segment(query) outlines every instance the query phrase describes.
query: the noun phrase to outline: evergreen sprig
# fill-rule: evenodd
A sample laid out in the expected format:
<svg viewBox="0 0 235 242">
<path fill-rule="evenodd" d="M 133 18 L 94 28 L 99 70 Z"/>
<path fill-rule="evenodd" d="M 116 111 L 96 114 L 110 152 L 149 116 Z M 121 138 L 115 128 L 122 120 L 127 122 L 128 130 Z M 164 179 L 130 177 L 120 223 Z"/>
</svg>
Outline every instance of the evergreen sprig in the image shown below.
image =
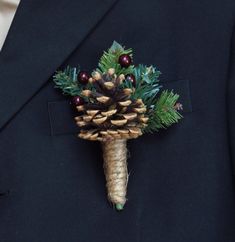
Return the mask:
<svg viewBox="0 0 235 242">
<path fill-rule="evenodd" d="M 99 64 L 98 62 L 98 67 L 97 71 L 99 71 L 102 73 L 103 73 L 107 72 L 110 68 L 114 68 L 117 75 L 124 74 L 128 74 L 133 72 L 134 65 L 131 65 L 127 68 L 123 68 L 118 62 L 119 57 L 124 54 L 128 54 L 131 58 L 132 56 L 132 50 L 131 48 L 127 49 L 115 41 L 114 41 L 111 47 L 107 50 L 109 51 L 105 51 L 100 59 Z"/>
<path fill-rule="evenodd" d="M 132 96 L 134 97 L 132 98 L 141 98 L 147 107 L 148 108 L 150 108 L 152 104 L 153 104 L 157 97 L 157 95 L 160 90 L 161 86 L 159 83 L 159 79 L 158 79 L 161 73 L 161 72 L 156 69 L 155 67 L 142 65 L 140 64 L 134 68 L 133 73 L 136 79 L 136 84 L 135 91 Z M 123 83 L 124 87 L 132 87 L 132 83 L 131 83 L 127 81 Z"/>
<path fill-rule="evenodd" d="M 82 87 L 78 85 L 77 79 L 77 75 L 79 71 L 77 68 L 72 68 L 68 66 L 64 71 L 59 71 L 54 75 L 53 79 L 55 83 L 55 88 L 58 88 L 62 90 L 63 94 L 68 95 L 75 96 L 80 94 L 82 90 Z"/>
<path fill-rule="evenodd" d="M 157 131 L 162 128 L 166 128 L 179 121 L 182 117 L 182 116 L 177 110 L 175 105 L 179 97 L 179 95 L 178 94 L 174 94 L 172 91 L 164 90 L 153 107 L 153 108 L 149 110 L 149 119 L 148 124 L 144 130 L 144 132 L 149 132 L 151 133 Z"/>
</svg>

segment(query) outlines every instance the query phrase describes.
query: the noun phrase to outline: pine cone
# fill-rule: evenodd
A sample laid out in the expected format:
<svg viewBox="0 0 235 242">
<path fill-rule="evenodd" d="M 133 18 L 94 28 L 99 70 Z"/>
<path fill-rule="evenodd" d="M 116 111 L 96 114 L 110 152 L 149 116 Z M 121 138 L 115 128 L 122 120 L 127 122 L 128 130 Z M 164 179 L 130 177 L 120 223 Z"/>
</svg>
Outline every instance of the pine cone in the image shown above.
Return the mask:
<svg viewBox="0 0 235 242">
<path fill-rule="evenodd" d="M 92 88 L 83 90 L 82 95 L 89 99 L 87 103 L 81 106 L 77 106 L 80 115 L 75 118 L 78 126 L 82 128 L 79 134 L 80 138 L 97 141 L 106 141 L 112 139 L 129 139 L 136 138 L 142 134 L 141 130 L 146 124 L 149 119 L 145 116 L 146 108 L 142 100 L 132 98 L 131 94 L 135 91 L 134 88 L 124 88 L 122 84 L 125 78 L 124 75 L 116 76 L 113 69 L 109 69 L 108 73 L 102 74 L 95 72 L 90 80 Z"/>
</svg>

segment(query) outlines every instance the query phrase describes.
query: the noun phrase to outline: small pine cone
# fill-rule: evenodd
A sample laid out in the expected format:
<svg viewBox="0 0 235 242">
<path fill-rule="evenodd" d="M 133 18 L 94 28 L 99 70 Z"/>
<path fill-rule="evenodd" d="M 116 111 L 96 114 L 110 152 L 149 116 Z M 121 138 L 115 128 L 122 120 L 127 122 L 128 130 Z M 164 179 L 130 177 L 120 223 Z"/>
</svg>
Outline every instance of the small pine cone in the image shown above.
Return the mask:
<svg viewBox="0 0 235 242">
<path fill-rule="evenodd" d="M 83 127 L 79 134 L 79 137 L 84 139 L 93 140 L 104 141 L 116 139 L 129 139 L 136 138 L 142 134 L 141 129 L 146 126 L 148 119 L 145 115 L 146 107 L 141 99 L 133 99 L 130 95 L 134 92 L 134 88 L 123 88 L 120 86 L 123 80 L 122 76 L 117 77 L 114 69 L 110 69 L 108 72 L 102 75 L 96 71 L 93 75 L 93 90 L 84 90 L 83 93 L 89 100 L 86 105 L 76 107 L 81 114 L 75 118 L 78 126 Z"/>
</svg>

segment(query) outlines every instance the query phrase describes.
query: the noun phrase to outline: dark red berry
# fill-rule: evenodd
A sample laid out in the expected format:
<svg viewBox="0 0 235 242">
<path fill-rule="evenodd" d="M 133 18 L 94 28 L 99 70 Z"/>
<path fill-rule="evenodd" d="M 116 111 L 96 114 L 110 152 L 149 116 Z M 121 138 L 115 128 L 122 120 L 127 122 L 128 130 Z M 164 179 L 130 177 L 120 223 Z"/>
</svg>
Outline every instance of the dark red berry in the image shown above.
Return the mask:
<svg viewBox="0 0 235 242">
<path fill-rule="evenodd" d="M 72 96 L 71 103 L 75 106 L 79 106 L 84 104 L 84 99 L 82 97 L 78 96 L 74 96 L 73 98 Z"/>
<path fill-rule="evenodd" d="M 132 59 L 130 55 L 126 54 L 123 54 L 119 56 L 119 60 L 118 61 L 121 66 L 125 68 L 128 68 L 132 63 Z"/>
<path fill-rule="evenodd" d="M 131 82 L 134 87 L 136 86 L 136 79 L 134 75 L 132 74 L 128 74 L 125 76 L 125 80 L 129 82 Z"/>
<path fill-rule="evenodd" d="M 87 72 L 83 71 L 80 71 L 78 74 L 78 81 L 82 84 L 84 85 L 88 83 L 90 76 Z"/>
</svg>

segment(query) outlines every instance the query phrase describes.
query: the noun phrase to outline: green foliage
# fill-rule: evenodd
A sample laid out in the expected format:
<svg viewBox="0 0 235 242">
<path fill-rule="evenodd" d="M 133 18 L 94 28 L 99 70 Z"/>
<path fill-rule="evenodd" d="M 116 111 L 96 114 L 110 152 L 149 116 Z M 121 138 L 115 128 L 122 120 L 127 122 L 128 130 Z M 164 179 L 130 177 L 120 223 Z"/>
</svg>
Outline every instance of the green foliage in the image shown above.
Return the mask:
<svg viewBox="0 0 235 242">
<path fill-rule="evenodd" d="M 78 85 L 77 79 L 77 75 L 79 71 L 75 68 L 68 67 L 63 71 L 59 71 L 54 75 L 53 80 L 55 83 L 55 88 L 58 88 L 62 90 L 63 94 L 68 95 L 74 96 L 79 95 L 82 89 L 81 86 Z"/>
<path fill-rule="evenodd" d="M 151 133 L 157 131 L 161 128 L 166 128 L 179 121 L 182 117 L 182 116 L 177 110 L 175 107 L 177 101 L 180 95 L 176 94 L 175 94 L 171 91 L 166 90 L 164 91 L 163 91 L 153 107 L 149 111 L 149 115 L 148 113 L 149 118 L 148 125 L 144 130 L 144 132 L 149 132 Z"/>
<path fill-rule="evenodd" d="M 147 107 L 149 109 L 156 99 L 156 98 L 159 91 L 161 87 L 159 84 L 159 79 L 158 79 L 161 73 L 155 67 L 151 66 L 148 67 L 143 65 L 138 65 L 138 66 L 134 68 L 133 73 L 136 78 L 136 84 L 135 91 L 133 94 L 133 98 L 141 98 Z M 133 85 L 129 82 L 124 82 L 125 87 L 130 87 Z"/>
<path fill-rule="evenodd" d="M 124 74 L 132 73 L 133 71 L 134 66 L 132 65 L 127 68 L 122 68 L 120 64 L 118 62 L 119 57 L 123 54 L 127 54 L 131 56 L 132 58 L 132 49 L 126 49 L 118 43 L 115 40 L 107 52 L 106 50 L 100 59 L 99 64 L 98 62 L 98 67 L 97 71 L 99 71 L 102 73 L 107 72 L 109 68 L 114 68 L 117 75 Z"/>
</svg>

